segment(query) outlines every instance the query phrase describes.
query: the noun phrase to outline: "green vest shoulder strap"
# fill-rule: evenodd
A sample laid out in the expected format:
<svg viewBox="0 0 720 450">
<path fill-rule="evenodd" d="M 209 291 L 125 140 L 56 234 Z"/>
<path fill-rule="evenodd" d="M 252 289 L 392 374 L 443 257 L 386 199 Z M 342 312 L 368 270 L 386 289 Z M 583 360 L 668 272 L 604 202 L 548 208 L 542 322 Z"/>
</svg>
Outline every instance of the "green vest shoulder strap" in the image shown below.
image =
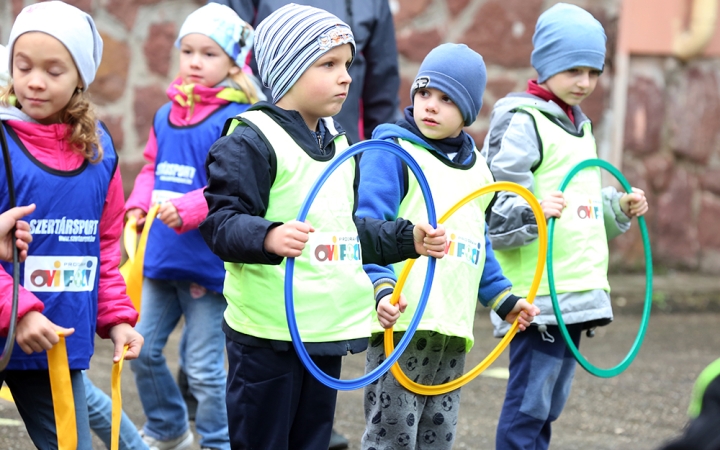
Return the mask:
<svg viewBox="0 0 720 450">
<path fill-rule="evenodd" d="M 688 414 L 691 418 L 695 418 L 699 416 L 702 408 L 702 403 L 705 392 L 709 384 L 720 375 L 720 359 L 717 359 L 704 369 L 698 377 L 692 391 Z"/>
</svg>

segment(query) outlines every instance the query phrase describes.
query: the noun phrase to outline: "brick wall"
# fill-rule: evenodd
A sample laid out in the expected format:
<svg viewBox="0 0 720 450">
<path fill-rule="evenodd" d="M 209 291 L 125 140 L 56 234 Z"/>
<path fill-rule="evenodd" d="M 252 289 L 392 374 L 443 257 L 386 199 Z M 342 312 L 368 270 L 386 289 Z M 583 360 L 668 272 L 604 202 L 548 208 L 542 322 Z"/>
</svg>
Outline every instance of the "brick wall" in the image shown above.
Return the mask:
<svg viewBox="0 0 720 450">
<path fill-rule="evenodd" d="M 656 262 L 663 266 L 720 273 L 720 232 L 716 231 L 720 218 L 720 59 L 699 59 L 683 65 L 670 57 L 633 57 L 631 61 L 622 169 L 631 183 L 646 190 L 652 206 L 648 219 Z M 202 4 L 204 0 L 75 0 L 69 2 L 93 14 L 105 41 L 105 54 L 98 78 L 90 90 L 103 120 L 107 123 L 120 150 L 123 175 L 128 191 L 142 163 L 142 150 L 154 112 L 166 100 L 165 89 L 176 73 L 177 53 L 172 46 L 176 34 L 186 15 Z M 404 107 L 409 103 L 409 88 L 420 63 L 429 50 L 442 42 L 464 42 L 483 55 L 488 67 L 488 84 L 479 118 L 468 130 L 480 143 L 487 131 L 488 119 L 493 103 L 511 91 L 523 90 L 534 72 L 529 65 L 534 25 L 538 15 L 557 0 L 389 0 L 394 11 L 403 82 L 399 94 Z M 613 83 L 613 64 L 620 0 L 570 0 L 588 10 L 603 23 L 609 38 L 606 70 L 595 93 L 583 103 L 583 109 L 593 120 L 601 158 L 608 156 L 610 145 L 610 125 L 613 115 L 610 106 Z M 632 231 L 613 242 L 612 259 L 616 268 L 636 268 L 642 265 L 642 247 L 636 226 Z M 0 5 L 0 42 L 6 42 L 12 20 L 22 7 L 34 0 L 4 0 Z"/>
</svg>

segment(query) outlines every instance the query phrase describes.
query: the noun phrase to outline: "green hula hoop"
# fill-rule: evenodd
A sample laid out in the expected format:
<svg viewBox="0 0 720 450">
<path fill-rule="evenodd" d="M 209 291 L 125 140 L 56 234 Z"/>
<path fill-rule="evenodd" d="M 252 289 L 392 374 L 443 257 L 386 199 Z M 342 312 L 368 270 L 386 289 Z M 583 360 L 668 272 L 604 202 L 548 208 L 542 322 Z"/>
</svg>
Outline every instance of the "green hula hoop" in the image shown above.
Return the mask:
<svg viewBox="0 0 720 450">
<path fill-rule="evenodd" d="M 623 360 L 615 367 L 604 369 L 591 364 L 581 353 L 570 337 L 560 309 L 555 286 L 552 261 L 555 218 L 550 218 L 548 228 L 547 272 L 550 294 L 558 326 L 568 347 L 578 362 L 587 372 L 598 377 L 609 378 L 619 375 L 629 366 L 636 356 L 642 344 L 648 326 L 652 302 L 652 258 L 648 231 L 644 217 L 640 216 L 638 220 L 643 243 L 646 269 L 646 282 L 644 308 L 638 333 L 630 350 Z M 591 167 L 599 167 L 608 171 L 618 180 L 627 193 L 632 192 L 632 187 L 619 170 L 606 161 L 598 159 L 591 159 L 580 162 L 565 176 L 559 188 L 561 192 L 565 190 L 572 178 L 581 170 Z"/>
</svg>

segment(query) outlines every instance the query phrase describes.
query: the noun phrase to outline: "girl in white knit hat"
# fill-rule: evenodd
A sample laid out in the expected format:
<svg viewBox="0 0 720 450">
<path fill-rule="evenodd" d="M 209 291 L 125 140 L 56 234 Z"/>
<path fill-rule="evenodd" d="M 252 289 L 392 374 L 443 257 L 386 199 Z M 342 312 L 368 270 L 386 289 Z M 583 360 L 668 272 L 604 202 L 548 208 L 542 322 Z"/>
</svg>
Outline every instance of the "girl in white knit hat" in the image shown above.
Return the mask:
<svg viewBox="0 0 720 450">
<path fill-rule="evenodd" d="M 102 124 L 96 120 L 85 92 L 94 78 L 102 56 L 102 42 L 91 16 L 61 1 L 49 1 L 25 7 L 15 20 L 8 43 L 10 84 L 0 92 L 0 133 L 6 134 L 18 205 L 36 203 L 36 209 L 26 217 L 34 240 L 21 267 L 16 345 L 6 370 L 0 373 L 0 383 L 5 382 L 10 389 L 32 440 L 39 449 L 58 448 L 58 438 L 46 351 L 58 344 L 61 335 L 65 337 L 75 409 L 77 444 L 64 444 L 74 448 L 88 450 L 92 447 L 82 370 L 88 369 L 96 334 L 113 340 L 115 362 L 120 360 L 124 346 L 129 346 L 125 359 L 135 359 L 140 352 L 144 338 L 134 329 L 137 313 L 127 295 L 118 267 L 120 261 L 119 240 L 122 228 L 123 189 L 112 139 Z M 12 291 L 12 265 L 3 263 L 0 277 L 0 335 L 7 335 Z M 0 210 L 9 209 L 8 183 L 3 172 L 0 176 Z"/>
</svg>

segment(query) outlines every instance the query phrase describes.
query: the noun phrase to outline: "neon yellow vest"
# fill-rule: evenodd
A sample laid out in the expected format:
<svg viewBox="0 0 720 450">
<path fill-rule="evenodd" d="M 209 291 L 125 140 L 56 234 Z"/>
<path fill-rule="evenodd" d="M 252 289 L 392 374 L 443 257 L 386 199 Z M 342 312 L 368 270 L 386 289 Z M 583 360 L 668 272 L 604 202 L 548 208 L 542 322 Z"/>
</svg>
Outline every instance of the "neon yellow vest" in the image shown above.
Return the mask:
<svg viewBox="0 0 720 450">
<path fill-rule="evenodd" d="M 369 337 L 374 303 L 372 283 L 362 269 L 361 252 L 357 230 L 353 220 L 355 162 L 351 159 L 339 167 L 329 178 L 320 191 L 306 218 L 315 228 L 301 256 L 296 258 L 294 273 L 294 304 L 300 334 L 305 342 L 322 342 Z M 286 260 L 279 265 L 226 263 L 224 294 L 228 303 L 224 316 L 229 326 L 236 331 L 261 338 L 290 341 L 284 305 L 284 281 Z M 238 115 L 238 121 L 253 123 L 266 136 L 277 158 L 277 173 L 269 195 L 269 206 L 264 218 L 271 221 L 286 222 L 295 219 L 305 197 L 312 185 L 331 161 L 316 161 L 298 146 L 287 132 L 262 111 L 248 111 Z M 339 135 L 335 140 L 336 157 L 347 149 L 347 139 Z"/>
<path fill-rule="evenodd" d="M 607 278 L 608 248 L 603 213 L 600 168 L 589 168 L 577 173 L 563 193 L 568 205 L 555 223 L 553 253 L 553 267 L 557 293 L 588 291 L 596 289 L 610 290 Z M 566 174 L 579 162 L 597 157 L 595 141 L 592 135 L 592 125 L 587 121 L 579 135 L 570 134 L 539 111 L 531 107 L 521 107 L 520 110 L 530 114 L 534 120 L 543 156 L 542 162 L 534 173 L 534 194 L 540 200 L 557 190 Z M 529 245 L 509 250 L 495 250 L 496 258 L 501 265 L 505 276 L 511 280 L 515 295 L 527 296 L 537 263 L 538 245 L 535 241 Z M 548 278 L 545 274 L 537 295 L 549 295 Z"/>
<path fill-rule="evenodd" d="M 493 197 L 491 193 L 465 204 L 444 223 L 449 241 L 445 257 L 437 262 L 433 285 L 424 315 L 419 325 L 418 330 L 435 331 L 445 335 L 465 338 L 468 351 L 473 345 L 473 325 L 480 281 L 485 260 L 485 211 Z M 483 157 L 474 149 L 475 162 L 468 166 L 462 166 L 440 159 L 428 150 L 400 138 L 399 143 L 419 164 L 428 181 L 439 217 L 467 195 L 494 180 Z M 403 289 L 409 305 L 394 327 L 395 331 L 405 331 L 415 311 L 422 290 L 428 259 L 422 256 L 416 262 Z M 424 199 L 416 178 L 409 171 L 408 190 L 400 205 L 398 215 L 415 223 L 428 221 Z M 400 274 L 405 262 L 392 265 L 396 274 Z M 376 323 L 372 332 L 381 332 L 380 325 Z"/>
</svg>

